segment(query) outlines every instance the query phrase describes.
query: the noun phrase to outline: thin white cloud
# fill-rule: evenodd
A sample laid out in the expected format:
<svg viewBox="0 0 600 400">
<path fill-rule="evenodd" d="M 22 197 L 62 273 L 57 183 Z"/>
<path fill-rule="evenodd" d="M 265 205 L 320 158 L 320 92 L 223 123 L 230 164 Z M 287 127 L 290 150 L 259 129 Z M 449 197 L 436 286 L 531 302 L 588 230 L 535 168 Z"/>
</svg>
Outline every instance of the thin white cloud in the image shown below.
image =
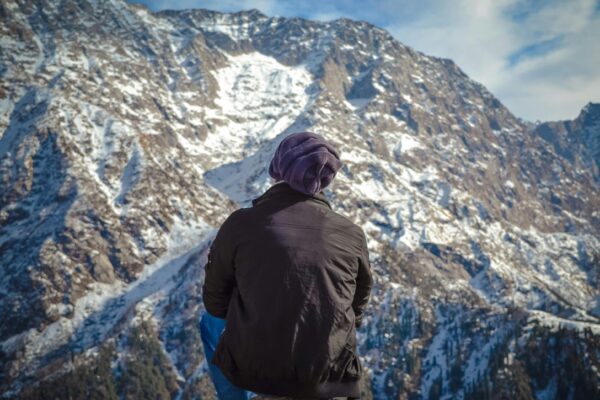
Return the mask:
<svg viewBox="0 0 600 400">
<path fill-rule="evenodd" d="M 586 26 L 590 18 L 594 12 L 595 4 L 595 0 L 581 0 L 559 1 L 554 0 L 543 3 L 541 8 L 529 13 L 521 25 L 523 34 L 531 33 L 535 34 L 538 33 L 547 37 L 573 33 L 577 33 Z"/>
<path fill-rule="evenodd" d="M 326 22 L 334 20 L 345 16 L 341 13 L 333 12 L 320 12 L 312 15 L 311 14 L 311 19 L 317 21 Z"/>
<path fill-rule="evenodd" d="M 530 119 L 549 120 L 574 118 L 588 101 L 600 101 L 600 73 L 597 66 L 600 65 L 600 31 L 600 18 L 596 17 L 577 33 L 567 35 L 560 48 L 545 55 L 525 60 L 513 68 L 506 71 L 497 83 L 496 94 L 518 115 L 523 110 L 531 115 Z"/>
<path fill-rule="evenodd" d="M 524 2 L 514 0 L 454 1 L 449 7 L 448 2 L 439 0 L 440 4 L 417 20 L 399 25 L 392 25 L 387 28 L 400 40 L 425 53 L 453 59 L 468 75 L 484 84 L 516 115 L 529 120 L 552 120 L 573 118 L 588 101 L 600 101 L 600 73 L 597 68 L 600 56 L 599 40 L 598 18 L 594 16 L 595 1 L 589 0 L 574 0 L 567 2 L 546 2 L 528 10 L 518 19 L 510 12 L 525 6 Z M 556 46 L 540 54 L 534 53 L 536 43 L 556 38 Z M 511 65 L 511 56 L 526 49 L 515 65 Z"/>
</svg>

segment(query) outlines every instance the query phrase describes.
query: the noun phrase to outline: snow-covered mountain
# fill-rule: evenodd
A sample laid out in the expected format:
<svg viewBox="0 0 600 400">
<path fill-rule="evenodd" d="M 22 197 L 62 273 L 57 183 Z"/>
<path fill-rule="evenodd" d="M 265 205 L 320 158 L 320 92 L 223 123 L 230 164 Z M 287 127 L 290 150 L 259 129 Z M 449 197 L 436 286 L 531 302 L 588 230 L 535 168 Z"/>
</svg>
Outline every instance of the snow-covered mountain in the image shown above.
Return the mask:
<svg viewBox="0 0 600 400">
<path fill-rule="evenodd" d="M 364 398 L 560 398 L 597 395 L 600 387 L 600 209 L 598 104 L 589 104 L 575 122 L 541 124 L 532 129 L 510 113 L 490 92 L 464 74 L 451 60 L 430 57 L 401 44 L 387 32 L 365 22 L 343 19 L 327 22 L 268 17 L 255 10 L 229 14 L 203 10 L 153 12 L 120 0 L 9 0 L 0 4 L 0 392 L 6 398 L 145 398 L 149 392 L 160 398 L 214 398 L 196 326 L 202 310 L 201 287 L 207 249 L 222 221 L 236 208 L 245 207 L 272 184 L 266 169 L 278 142 L 291 132 L 308 129 L 324 135 L 339 148 L 344 166 L 326 193 L 336 210 L 360 224 L 367 234 L 376 283 L 364 326 L 359 333 L 361 357 L 366 370 Z"/>
</svg>

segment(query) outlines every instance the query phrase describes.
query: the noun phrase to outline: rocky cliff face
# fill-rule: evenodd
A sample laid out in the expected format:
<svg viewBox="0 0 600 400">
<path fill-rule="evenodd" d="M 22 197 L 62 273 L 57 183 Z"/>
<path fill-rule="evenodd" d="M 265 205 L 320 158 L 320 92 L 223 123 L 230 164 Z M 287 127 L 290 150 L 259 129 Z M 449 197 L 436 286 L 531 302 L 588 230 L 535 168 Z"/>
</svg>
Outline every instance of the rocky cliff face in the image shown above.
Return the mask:
<svg viewBox="0 0 600 400">
<path fill-rule="evenodd" d="M 154 12 L 122 1 L 38 1 L 7 1 L 0 4 L 0 384 L 4 397 L 35 396 L 81 383 L 107 391 L 106 396 L 142 397 L 140 386 L 161 387 L 160 396 L 212 397 L 197 329 L 206 250 L 221 222 L 236 208 L 245 207 L 272 184 L 266 169 L 279 140 L 295 130 L 309 129 L 324 135 L 339 148 L 344 166 L 326 193 L 336 210 L 362 225 L 368 237 L 376 284 L 364 328 L 358 333 L 365 372 L 365 398 L 463 397 L 493 392 L 534 397 L 547 398 L 563 393 L 551 380 L 564 377 L 557 362 L 541 377 L 532 373 L 535 363 L 526 347 L 557 341 L 552 333 L 559 324 L 576 330 L 564 351 L 581 358 L 586 380 L 567 387 L 597 390 L 599 301 L 600 223 L 598 105 L 588 105 L 574 122 L 540 124 L 532 132 L 480 84 L 471 80 L 450 60 L 429 57 L 401 44 L 385 31 L 364 22 L 341 19 L 325 23 L 293 18 L 270 18 L 256 11 L 228 14 L 202 10 Z M 155 369 L 139 373 L 147 364 L 134 362 L 144 354 Z"/>
<path fill-rule="evenodd" d="M 596 103 L 589 103 L 583 109 L 578 117 L 572 121 L 547 122 L 538 124 L 533 128 L 534 134 L 538 135 L 552 145 L 556 153 L 566 159 L 576 169 L 583 169 L 591 171 L 597 183 L 600 178 L 600 104 Z"/>
</svg>

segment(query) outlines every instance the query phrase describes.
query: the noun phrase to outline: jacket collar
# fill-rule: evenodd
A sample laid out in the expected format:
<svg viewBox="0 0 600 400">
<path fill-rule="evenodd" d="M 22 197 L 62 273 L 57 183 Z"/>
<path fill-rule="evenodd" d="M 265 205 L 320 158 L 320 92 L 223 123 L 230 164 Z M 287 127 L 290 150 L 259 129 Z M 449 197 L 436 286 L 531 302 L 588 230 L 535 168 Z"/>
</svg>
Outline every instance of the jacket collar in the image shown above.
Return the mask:
<svg viewBox="0 0 600 400">
<path fill-rule="evenodd" d="M 252 200 L 252 205 L 255 206 L 270 198 L 277 197 L 283 195 L 302 197 L 308 199 L 312 199 L 325 204 L 328 208 L 332 209 L 331 203 L 327 199 L 324 194 L 322 190 L 312 195 L 305 194 L 294 189 L 285 181 L 279 181 L 271 186 L 271 187 L 260 196 Z"/>
</svg>

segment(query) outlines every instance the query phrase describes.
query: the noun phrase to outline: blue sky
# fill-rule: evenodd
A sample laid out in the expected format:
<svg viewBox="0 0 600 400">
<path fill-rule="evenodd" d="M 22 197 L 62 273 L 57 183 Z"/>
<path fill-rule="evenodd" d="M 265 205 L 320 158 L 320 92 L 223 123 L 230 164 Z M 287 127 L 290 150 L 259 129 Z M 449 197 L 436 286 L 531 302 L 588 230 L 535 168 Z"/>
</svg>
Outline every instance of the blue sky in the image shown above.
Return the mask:
<svg viewBox="0 0 600 400">
<path fill-rule="evenodd" d="M 589 101 L 600 102 L 600 0 L 359 0 L 307 0 L 303 1 L 245 0 L 129 0 L 147 5 L 153 11 L 164 9 L 203 8 L 224 11 L 236 11 L 255 8 L 270 16 L 296 16 L 317 20 L 329 20 L 341 17 L 364 20 L 387 30 L 401 42 L 427 54 L 453 59 L 470 77 L 482 83 L 516 115 L 530 121 L 568 119 L 576 117 L 582 107 Z"/>
</svg>

